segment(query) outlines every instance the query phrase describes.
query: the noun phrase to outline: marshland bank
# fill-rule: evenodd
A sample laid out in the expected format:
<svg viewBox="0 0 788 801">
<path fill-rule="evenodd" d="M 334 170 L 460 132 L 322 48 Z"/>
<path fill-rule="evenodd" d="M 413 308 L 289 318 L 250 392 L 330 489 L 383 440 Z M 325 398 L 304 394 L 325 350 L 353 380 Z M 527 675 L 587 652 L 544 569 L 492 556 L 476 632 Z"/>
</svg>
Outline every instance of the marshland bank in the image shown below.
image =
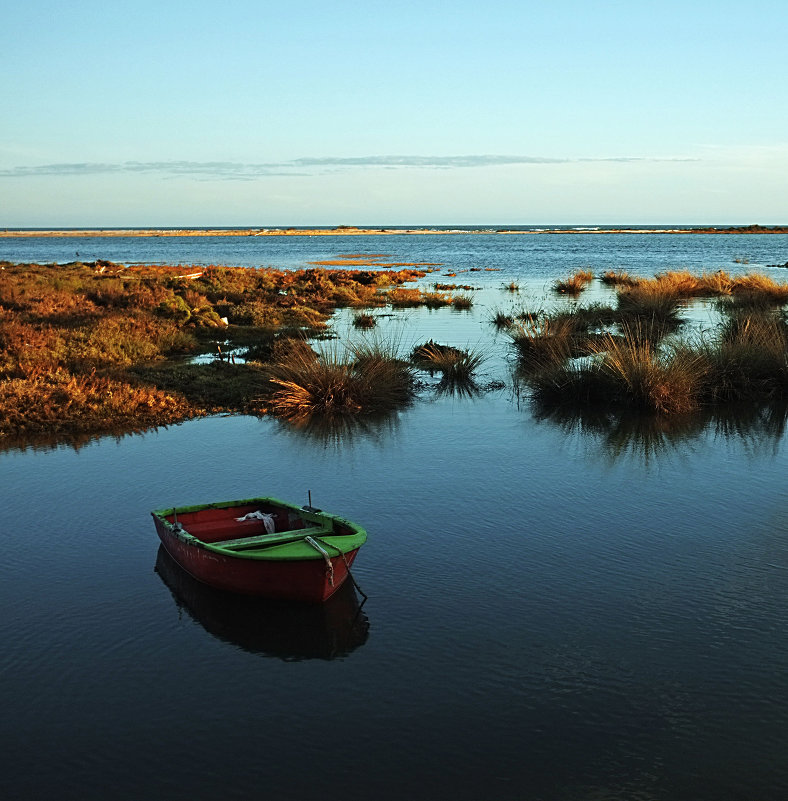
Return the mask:
<svg viewBox="0 0 788 801">
<path fill-rule="evenodd" d="M 328 324 L 340 308 L 348 311 L 357 330 L 369 329 L 402 310 L 469 312 L 475 305 L 475 285 L 439 282 L 408 288 L 404 283 L 428 280 L 440 265 L 411 263 L 407 269 L 391 270 L 385 254 L 369 253 L 322 260 L 358 268 L 282 270 L 216 266 L 198 267 L 117 264 L 105 261 L 44 265 L 0 263 L 0 438 L 45 434 L 79 435 L 104 431 L 138 430 L 217 412 L 273 414 L 299 423 L 312 416 L 388 414 L 414 400 L 418 370 L 441 376 L 438 391 L 477 393 L 476 375 L 487 357 L 483 350 L 430 339 L 416 346 L 410 359 L 390 345 L 346 342 L 319 355 L 308 341 L 337 337 Z M 788 395 L 788 285 L 759 274 L 666 272 L 649 279 L 613 271 L 597 275 L 585 268 L 552 282 L 552 303 L 538 308 L 523 299 L 519 308 L 490 310 L 484 327 L 497 328 L 516 368 L 514 376 L 498 375 L 488 386 L 523 385 L 542 415 L 570 406 L 578 412 L 639 410 L 646 414 L 677 415 L 743 402 L 757 405 L 783 401 Z M 686 310 L 697 302 L 714 302 L 719 321 L 716 333 L 696 342 L 691 335 L 678 339 Z M 577 299 L 593 285 L 615 303 L 580 304 Z M 513 282 L 498 286 L 499 297 L 519 296 L 519 286 Z M 194 354 L 210 354 L 195 363 Z"/>
</svg>

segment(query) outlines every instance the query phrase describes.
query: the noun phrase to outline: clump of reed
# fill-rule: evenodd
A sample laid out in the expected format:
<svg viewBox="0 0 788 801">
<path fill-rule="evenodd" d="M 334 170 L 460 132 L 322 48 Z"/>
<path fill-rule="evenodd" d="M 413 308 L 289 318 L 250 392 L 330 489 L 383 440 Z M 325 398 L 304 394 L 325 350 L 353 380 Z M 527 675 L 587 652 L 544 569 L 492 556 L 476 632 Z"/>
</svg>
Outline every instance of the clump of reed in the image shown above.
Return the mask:
<svg viewBox="0 0 788 801">
<path fill-rule="evenodd" d="M 788 392 L 788 328 L 784 315 L 739 310 L 731 314 L 722 324 L 714 340 L 703 345 L 702 351 L 709 365 L 710 375 L 708 393 L 711 402 L 746 401 L 761 398 L 785 397 Z"/>
<path fill-rule="evenodd" d="M 561 363 L 576 354 L 577 328 L 573 320 L 566 318 L 554 320 L 541 312 L 518 320 L 508 328 L 507 333 L 517 353 L 521 366 L 526 369 L 535 370 Z"/>
<path fill-rule="evenodd" d="M 507 284 L 503 284 L 502 288 L 506 291 L 513 293 L 518 293 L 520 289 L 519 284 L 513 281 Z"/>
<path fill-rule="evenodd" d="M 429 309 L 435 309 L 451 305 L 452 299 L 450 295 L 442 292 L 426 292 L 422 294 L 421 303 Z"/>
<path fill-rule="evenodd" d="M 376 319 L 374 315 L 361 312 L 354 315 L 352 323 L 355 328 L 360 329 L 370 329 L 376 327 Z"/>
<path fill-rule="evenodd" d="M 708 370 L 704 357 L 690 348 L 678 346 L 668 349 L 658 348 L 634 329 L 625 328 L 620 338 L 609 335 L 591 346 L 593 356 L 582 363 L 567 360 L 545 367 L 530 377 L 535 403 L 544 406 L 565 404 L 594 407 L 602 405 L 614 408 L 625 408 L 660 414 L 679 414 L 691 412 L 698 408 L 703 394 L 705 378 Z"/>
<path fill-rule="evenodd" d="M 424 294 L 419 288 L 397 288 L 387 292 L 385 297 L 387 301 L 392 307 L 401 308 L 415 307 L 424 305 Z M 430 293 L 434 296 L 439 293 Z M 437 299 L 433 298 L 433 302 Z"/>
<path fill-rule="evenodd" d="M 284 419 L 299 422 L 311 417 L 331 417 L 348 415 L 377 414 L 395 409 L 407 403 L 413 397 L 414 383 L 412 368 L 397 358 L 393 351 L 380 345 L 364 343 L 348 345 L 345 353 L 336 347 L 324 350 L 316 359 L 304 358 L 297 355 L 269 365 L 268 369 L 272 390 L 262 401 L 265 411 Z"/>
<path fill-rule="evenodd" d="M 638 280 L 633 278 L 625 271 L 617 271 L 609 270 L 602 274 L 599 279 L 604 285 L 611 286 L 623 286 L 621 287 L 633 286 Z"/>
<path fill-rule="evenodd" d="M 554 282 L 553 287 L 555 292 L 572 296 L 578 296 L 588 285 L 594 278 L 593 272 L 589 270 L 578 270 L 565 279 L 560 279 Z"/>
<path fill-rule="evenodd" d="M 491 314 L 490 321 L 498 330 L 505 330 L 512 326 L 514 322 L 514 316 L 500 309 L 494 309 Z"/>
<path fill-rule="evenodd" d="M 479 351 L 458 349 L 452 346 L 440 344 L 431 340 L 415 347 L 411 354 L 411 360 L 414 365 L 430 372 L 439 372 L 447 379 L 451 381 L 461 381 L 470 379 L 485 360 L 485 356 Z"/>
<path fill-rule="evenodd" d="M 697 275 L 685 270 L 660 273 L 649 279 L 644 278 L 632 279 L 625 284 L 621 284 L 620 294 L 633 291 L 645 295 L 673 297 L 678 300 L 705 297 L 710 298 L 735 295 L 756 297 L 773 305 L 782 305 L 788 302 L 788 283 L 778 283 L 768 276 L 757 272 L 735 277 L 721 270 L 711 273 Z"/>
<path fill-rule="evenodd" d="M 680 305 L 680 296 L 670 289 L 658 285 L 638 283 L 619 290 L 617 296 L 617 305 L 618 321 L 632 330 L 637 330 L 640 335 L 652 341 L 658 341 L 668 334 L 677 330 L 681 326 Z"/>
<path fill-rule="evenodd" d="M 458 294 L 453 296 L 451 303 L 453 308 L 458 311 L 463 311 L 470 310 L 473 305 L 473 297 L 467 294 Z"/>
</svg>

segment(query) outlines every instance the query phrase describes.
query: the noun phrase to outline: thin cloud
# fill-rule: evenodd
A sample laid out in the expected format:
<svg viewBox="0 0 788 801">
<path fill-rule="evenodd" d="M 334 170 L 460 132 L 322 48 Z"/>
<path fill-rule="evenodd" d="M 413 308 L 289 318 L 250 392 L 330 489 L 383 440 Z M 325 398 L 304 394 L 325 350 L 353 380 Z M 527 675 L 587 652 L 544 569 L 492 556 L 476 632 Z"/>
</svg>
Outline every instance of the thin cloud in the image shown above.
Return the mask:
<svg viewBox="0 0 788 801">
<path fill-rule="evenodd" d="M 268 176 L 304 176 L 322 168 L 338 168 L 357 169 L 381 167 L 392 169 L 456 169 L 527 165 L 546 165 L 584 163 L 683 162 L 700 160 L 692 158 L 667 157 L 663 158 L 622 156 L 591 158 L 548 157 L 508 155 L 421 156 L 409 155 L 382 155 L 355 157 L 305 157 L 287 161 L 270 163 L 171 161 L 144 162 L 132 161 L 118 163 L 90 162 L 58 163 L 0 169 L 0 178 L 24 178 L 44 176 L 64 177 L 115 174 L 156 174 L 171 177 L 189 177 L 206 180 L 252 180 Z"/>
</svg>

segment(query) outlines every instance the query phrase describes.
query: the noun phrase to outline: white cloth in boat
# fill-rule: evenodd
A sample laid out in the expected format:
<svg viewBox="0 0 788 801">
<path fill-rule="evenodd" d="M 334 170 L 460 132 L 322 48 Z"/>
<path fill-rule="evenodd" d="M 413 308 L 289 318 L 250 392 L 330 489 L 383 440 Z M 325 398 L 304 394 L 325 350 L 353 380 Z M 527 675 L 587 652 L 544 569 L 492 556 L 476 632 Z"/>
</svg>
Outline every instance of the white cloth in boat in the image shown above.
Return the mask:
<svg viewBox="0 0 788 801">
<path fill-rule="evenodd" d="M 275 520 L 273 515 L 271 514 L 264 513 L 258 510 L 247 514 L 242 517 L 236 518 L 237 522 L 254 519 L 258 519 L 262 521 L 266 530 L 266 533 L 271 534 L 275 533 Z"/>
</svg>

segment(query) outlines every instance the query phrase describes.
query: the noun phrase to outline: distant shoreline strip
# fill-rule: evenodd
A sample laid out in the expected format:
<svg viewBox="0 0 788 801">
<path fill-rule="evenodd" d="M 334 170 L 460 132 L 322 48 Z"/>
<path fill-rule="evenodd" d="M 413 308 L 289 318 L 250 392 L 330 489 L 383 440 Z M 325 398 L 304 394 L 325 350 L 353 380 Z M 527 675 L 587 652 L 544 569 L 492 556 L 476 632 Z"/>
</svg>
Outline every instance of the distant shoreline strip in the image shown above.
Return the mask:
<svg viewBox="0 0 788 801">
<path fill-rule="evenodd" d="M 75 237 L 138 237 L 285 236 L 442 235 L 513 235 L 646 234 L 788 234 L 788 226 L 767 226 L 751 225 L 738 227 L 684 227 L 668 228 L 586 227 L 504 228 L 465 229 L 459 228 L 364 228 L 349 226 L 316 229 L 306 228 L 248 228 L 204 229 L 194 228 L 172 229 L 53 229 L 49 230 L 23 229 L 0 230 L 0 238 Z"/>
</svg>

